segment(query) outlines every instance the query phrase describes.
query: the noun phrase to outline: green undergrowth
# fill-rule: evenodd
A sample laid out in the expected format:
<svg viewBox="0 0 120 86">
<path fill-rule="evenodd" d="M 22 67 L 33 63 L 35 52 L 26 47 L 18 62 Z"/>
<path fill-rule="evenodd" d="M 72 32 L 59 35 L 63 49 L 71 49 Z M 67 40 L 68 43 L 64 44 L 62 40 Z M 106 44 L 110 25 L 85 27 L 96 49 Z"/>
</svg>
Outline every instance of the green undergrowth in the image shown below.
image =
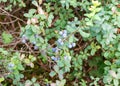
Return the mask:
<svg viewBox="0 0 120 86">
<path fill-rule="evenodd" d="M 0 0 L 0 4 L 4 6 L 0 8 L 4 15 L 9 16 L 13 19 L 17 19 L 19 23 L 14 22 L 11 24 L 19 25 L 19 40 L 13 33 L 6 29 L 0 33 L 2 42 L 0 42 L 2 47 L 0 49 L 0 72 L 1 70 L 0 79 L 0 84 L 4 86 L 9 86 L 7 85 L 16 86 L 119 86 L 120 84 L 120 57 L 119 59 L 120 53 L 120 30 L 119 32 L 120 24 L 120 0 L 34 0 L 30 1 L 20 0 Z M 13 15 L 12 12 L 13 11 L 15 15 L 15 8 L 20 8 L 20 12 L 25 14 L 16 14 L 22 16 L 23 19 Z M 0 14 L 0 20 L 6 21 L 3 19 L 3 15 Z M 16 45 L 13 44 L 17 39 Z M 2 22 L 0 27 L 3 27 Z M 10 46 L 15 45 L 12 47 Z"/>
</svg>

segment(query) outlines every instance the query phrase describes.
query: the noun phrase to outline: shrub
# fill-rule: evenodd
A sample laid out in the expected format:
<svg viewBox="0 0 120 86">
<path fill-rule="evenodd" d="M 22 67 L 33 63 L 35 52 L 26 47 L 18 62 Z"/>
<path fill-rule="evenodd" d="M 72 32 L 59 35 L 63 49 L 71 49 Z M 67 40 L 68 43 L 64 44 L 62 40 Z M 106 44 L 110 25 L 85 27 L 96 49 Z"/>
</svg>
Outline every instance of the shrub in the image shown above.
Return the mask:
<svg viewBox="0 0 120 86">
<path fill-rule="evenodd" d="M 22 45 L 26 45 L 28 49 L 26 51 L 30 50 L 28 54 L 22 53 L 19 51 L 15 53 L 13 49 L 7 50 L 3 49 L 5 48 L 0 48 L 0 57 L 1 61 L 0 64 L 8 73 L 5 77 L 4 73 L 0 80 L 0 82 L 3 82 L 3 84 L 8 84 L 7 81 L 8 81 L 14 85 L 23 86 L 29 86 L 33 85 L 36 86 L 43 85 L 47 85 L 51 84 L 51 86 L 82 86 L 108 86 L 112 85 L 115 86 L 119 86 L 119 79 L 120 81 L 119 74 L 120 76 L 119 69 L 120 60 L 119 56 L 120 46 L 119 42 L 120 38 L 119 30 L 120 24 L 119 25 L 120 17 L 120 9 L 119 5 L 120 1 L 116 0 L 109 0 L 105 1 L 101 0 L 91 0 L 93 1 L 85 0 L 44 0 L 34 0 L 31 1 L 32 5 L 24 15 L 23 15 L 26 20 L 26 24 L 22 25 L 20 33 L 21 41 Z M 4 44 L 13 42 L 13 35 L 2 32 L 2 37 Z M 1 2 L 10 3 L 14 5 L 18 5 L 17 4 L 25 6 L 21 0 L 10 0 L 10 2 L 6 0 L 2 0 Z M 30 76 L 30 72 L 38 71 L 34 73 Z M 37 75 L 42 76 L 42 80 L 38 80 L 41 78 Z M 41 67 L 41 71 L 38 75 L 39 69 Z M 6 79 L 11 78 L 12 82 Z M 25 71 L 29 71 L 27 75 Z M 44 76 L 41 75 L 44 71 Z"/>
</svg>

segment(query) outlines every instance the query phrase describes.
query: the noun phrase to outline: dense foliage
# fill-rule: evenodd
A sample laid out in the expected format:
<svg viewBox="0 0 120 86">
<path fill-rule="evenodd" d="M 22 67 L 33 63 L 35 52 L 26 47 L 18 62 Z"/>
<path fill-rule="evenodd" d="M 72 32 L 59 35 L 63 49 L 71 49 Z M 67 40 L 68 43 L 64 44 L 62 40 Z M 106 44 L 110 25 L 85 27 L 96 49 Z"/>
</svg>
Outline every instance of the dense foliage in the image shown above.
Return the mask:
<svg viewBox="0 0 120 86">
<path fill-rule="evenodd" d="M 120 0 L 0 0 L 0 44 L 0 84 L 4 86 L 120 86 L 120 33 Z"/>
</svg>

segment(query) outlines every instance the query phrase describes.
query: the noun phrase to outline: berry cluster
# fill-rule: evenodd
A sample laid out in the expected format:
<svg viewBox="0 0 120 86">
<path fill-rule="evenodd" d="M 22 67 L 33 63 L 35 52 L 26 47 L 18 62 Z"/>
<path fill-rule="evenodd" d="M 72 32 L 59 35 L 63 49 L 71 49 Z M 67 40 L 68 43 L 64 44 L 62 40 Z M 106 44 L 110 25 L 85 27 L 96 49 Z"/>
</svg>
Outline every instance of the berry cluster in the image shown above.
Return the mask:
<svg viewBox="0 0 120 86">
<path fill-rule="evenodd" d="M 22 41 L 21 39 L 22 43 L 26 43 L 28 39 L 24 34 L 22 37 Z"/>
<path fill-rule="evenodd" d="M 56 53 L 58 53 L 60 49 L 57 47 L 53 48 L 52 47 L 52 51 Z"/>
<path fill-rule="evenodd" d="M 62 37 L 57 40 L 58 45 L 63 45 L 64 43 L 62 39 L 62 38 L 66 38 L 67 36 L 67 30 L 63 30 L 58 33 L 61 35 L 61 36 Z"/>
<path fill-rule="evenodd" d="M 50 58 L 54 61 L 57 61 L 61 58 L 53 56 Z"/>
<path fill-rule="evenodd" d="M 26 43 L 28 40 L 27 36 L 23 35 L 22 38 L 21 42 L 24 43 Z M 34 46 L 34 50 L 38 50 L 39 48 L 40 47 L 36 46 L 36 41 L 33 41 L 32 43 Z M 36 34 L 34 35 L 35 39 L 39 38 L 39 36 L 40 35 Z"/>
<path fill-rule="evenodd" d="M 67 46 L 70 48 L 72 48 L 76 46 L 76 44 L 75 43 L 71 43 Z"/>
<path fill-rule="evenodd" d="M 38 50 L 39 48 L 40 47 L 36 46 L 36 41 L 33 41 L 32 43 L 34 46 L 34 50 Z M 35 39 L 39 38 L 39 36 L 40 35 L 36 34 L 34 35 Z"/>
<path fill-rule="evenodd" d="M 59 34 L 64 38 L 68 37 L 67 36 L 67 30 L 62 30 L 64 31 L 60 31 Z"/>
<path fill-rule="evenodd" d="M 59 45 L 63 45 L 64 44 L 62 39 L 58 39 L 57 42 Z"/>
</svg>

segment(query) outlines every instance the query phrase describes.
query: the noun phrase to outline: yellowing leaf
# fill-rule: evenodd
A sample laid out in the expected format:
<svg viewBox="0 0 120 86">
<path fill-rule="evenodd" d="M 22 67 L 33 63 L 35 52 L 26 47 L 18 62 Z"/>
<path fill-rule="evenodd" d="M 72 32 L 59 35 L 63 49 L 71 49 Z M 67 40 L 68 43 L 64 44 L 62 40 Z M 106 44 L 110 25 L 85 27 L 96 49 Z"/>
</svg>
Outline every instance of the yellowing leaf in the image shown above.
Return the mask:
<svg viewBox="0 0 120 86">
<path fill-rule="evenodd" d="M 1 78 L 0 79 L 0 83 L 4 81 L 4 77 L 3 77 Z"/>
<path fill-rule="evenodd" d="M 97 1 L 92 0 L 93 5 L 96 7 L 101 5 L 101 3 Z"/>
</svg>

